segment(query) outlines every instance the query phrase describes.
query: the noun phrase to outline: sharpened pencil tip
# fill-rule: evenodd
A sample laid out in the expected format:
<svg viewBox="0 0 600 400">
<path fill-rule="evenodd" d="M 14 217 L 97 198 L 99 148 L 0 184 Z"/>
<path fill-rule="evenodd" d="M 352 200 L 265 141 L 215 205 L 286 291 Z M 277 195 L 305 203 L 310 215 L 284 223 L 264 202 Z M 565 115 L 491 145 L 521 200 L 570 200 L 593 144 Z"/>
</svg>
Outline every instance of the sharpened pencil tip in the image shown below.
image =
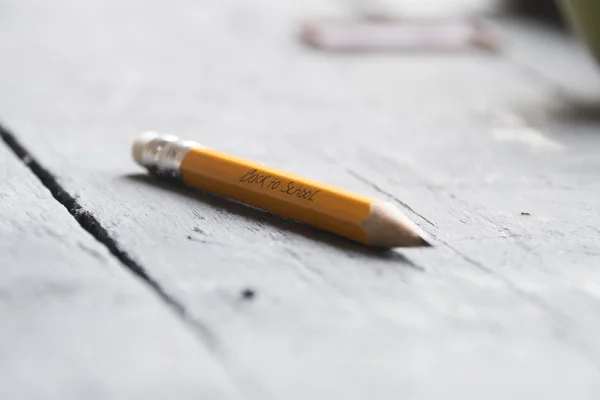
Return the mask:
<svg viewBox="0 0 600 400">
<path fill-rule="evenodd" d="M 419 242 L 421 247 L 433 247 L 433 245 L 429 242 L 423 238 L 421 237 Z"/>
</svg>

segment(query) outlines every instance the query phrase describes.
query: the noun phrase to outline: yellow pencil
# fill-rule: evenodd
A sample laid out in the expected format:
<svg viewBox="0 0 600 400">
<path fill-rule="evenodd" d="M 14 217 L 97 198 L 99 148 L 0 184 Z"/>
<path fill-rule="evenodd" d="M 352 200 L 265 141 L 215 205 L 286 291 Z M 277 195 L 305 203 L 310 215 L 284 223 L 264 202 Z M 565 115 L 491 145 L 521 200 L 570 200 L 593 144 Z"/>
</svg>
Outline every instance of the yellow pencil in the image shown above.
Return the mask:
<svg viewBox="0 0 600 400">
<path fill-rule="evenodd" d="M 180 180 L 187 186 L 203 190 L 260 208 L 273 214 L 317 227 L 366 245 L 380 247 L 413 247 L 429 245 L 417 227 L 403 214 L 391 204 L 273 168 L 205 147 L 195 142 L 182 140 L 175 136 L 146 132 L 133 143 L 133 156 L 136 162 L 157 175 L 166 176 Z"/>
</svg>

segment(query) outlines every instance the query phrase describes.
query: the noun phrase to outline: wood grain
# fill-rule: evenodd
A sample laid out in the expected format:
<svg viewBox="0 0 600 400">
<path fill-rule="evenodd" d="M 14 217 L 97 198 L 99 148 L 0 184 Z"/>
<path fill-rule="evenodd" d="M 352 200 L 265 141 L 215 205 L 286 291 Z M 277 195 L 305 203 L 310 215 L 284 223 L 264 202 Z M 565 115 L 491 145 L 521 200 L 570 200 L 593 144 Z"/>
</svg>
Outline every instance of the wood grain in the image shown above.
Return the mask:
<svg viewBox="0 0 600 400">
<path fill-rule="evenodd" d="M 8 61 L 0 78 L 0 117 L 9 131 L 102 226 L 123 254 L 140 265 L 184 314 L 247 398 L 474 398 L 595 398 L 599 392 L 598 293 L 594 287 L 598 214 L 592 205 L 597 188 L 597 120 L 568 118 L 557 111 L 564 103 L 556 96 L 558 84 L 537 69 L 527 68 L 508 51 L 502 54 L 329 56 L 304 48 L 295 35 L 296 21 L 306 16 L 342 13 L 326 2 L 179 2 L 177 8 L 158 1 L 90 1 L 83 4 L 65 1 L 10 1 L 0 28 L 0 56 Z M 398 203 L 434 238 L 435 248 L 393 252 L 371 252 L 334 237 L 219 198 L 148 178 L 130 159 L 130 142 L 145 128 L 170 132 L 234 154 Z M 544 31 L 522 28 L 516 35 L 523 49 Z M 552 45 L 538 57 L 556 58 Z M 579 90 L 567 81 L 562 91 Z M 567 42 L 560 51 L 577 51 Z"/>
<path fill-rule="evenodd" d="M 6 146 L 0 141 L 0 321 L 0 399 L 70 399 L 93 398 L 127 399 L 136 398 L 159 399 L 172 396 L 183 399 L 211 398 L 232 399 L 239 397 L 226 371 L 197 340 L 195 336 L 155 294 L 122 267 L 107 250 L 86 233 Z"/>
</svg>

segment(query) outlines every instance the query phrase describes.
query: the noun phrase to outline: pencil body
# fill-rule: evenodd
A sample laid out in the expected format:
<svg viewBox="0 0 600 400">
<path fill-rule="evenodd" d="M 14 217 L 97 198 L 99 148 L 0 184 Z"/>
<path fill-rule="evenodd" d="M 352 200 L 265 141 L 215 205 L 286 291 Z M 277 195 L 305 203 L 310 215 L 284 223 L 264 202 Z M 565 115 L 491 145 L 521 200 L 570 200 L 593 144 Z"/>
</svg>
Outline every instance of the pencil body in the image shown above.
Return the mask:
<svg viewBox="0 0 600 400">
<path fill-rule="evenodd" d="M 200 189 L 265 210 L 277 215 L 323 229 L 366 245 L 390 247 L 405 246 L 421 246 L 426 243 L 409 220 L 391 205 L 323 183 L 301 176 L 265 166 L 259 163 L 207 148 L 192 142 L 184 142 L 170 136 L 161 147 L 160 142 L 166 137 L 147 135 L 134 144 L 134 157 L 145 167 L 161 167 L 155 164 L 157 157 L 162 156 L 167 159 L 167 173 L 179 177 L 186 186 Z"/>
</svg>

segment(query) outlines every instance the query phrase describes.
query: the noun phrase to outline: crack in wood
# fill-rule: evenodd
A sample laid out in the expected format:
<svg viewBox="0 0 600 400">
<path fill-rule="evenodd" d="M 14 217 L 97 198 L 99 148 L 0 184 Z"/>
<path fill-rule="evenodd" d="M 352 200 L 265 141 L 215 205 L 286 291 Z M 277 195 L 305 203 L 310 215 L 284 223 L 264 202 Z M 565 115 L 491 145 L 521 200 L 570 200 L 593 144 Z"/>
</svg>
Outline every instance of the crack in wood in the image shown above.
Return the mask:
<svg viewBox="0 0 600 400">
<path fill-rule="evenodd" d="M 325 282 L 333 288 L 339 293 L 341 294 L 339 285 L 333 281 L 327 278 L 327 277 L 322 271 L 317 268 L 313 267 L 310 263 L 305 261 L 299 254 L 292 250 L 287 247 L 281 248 L 287 253 L 301 265 L 305 271 L 307 271 L 309 275 L 313 275 L 319 278 L 317 279 Z M 303 274 L 299 275 L 311 283 L 311 279 Z"/>
<path fill-rule="evenodd" d="M 187 238 L 188 240 L 200 243 L 209 245 L 213 245 L 225 247 L 228 247 L 228 245 L 224 243 L 213 241 L 212 241 L 205 239 L 198 238 L 191 235 L 187 235 Z"/>
<path fill-rule="evenodd" d="M 421 214 L 416 211 L 411 207 L 396 196 L 386 191 L 377 185 L 377 184 L 353 170 L 349 168 L 345 168 L 346 172 L 355 178 L 382 194 L 391 198 L 398 203 L 404 208 L 413 214 L 432 226 L 437 228 L 437 226 L 430 220 Z"/>
<path fill-rule="evenodd" d="M 530 235 L 508 234 L 507 235 L 497 236 L 492 236 L 472 237 L 468 237 L 453 239 L 447 243 L 457 243 L 461 242 L 480 241 L 484 241 L 498 239 L 530 239 L 534 237 Z"/>
<path fill-rule="evenodd" d="M 536 306 L 556 319 L 561 319 L 554 324 L 555 328 L 552 333 L 555 339 L 560 342 L 565 344 L 578 354 L 588 359 L 592 360 L 596 368 L 600 370 L 600 364 L 594 359 L 589 357 L 590 352 L 594 351 L 592 347 L 580 341 L 573 341 L 567 337 L 567 331 L 565 327 L 568 326 L 569 316 L 552 307 L 537 297 L 520 289 L 516 286 L 507 278 L 497 273 L 491 268 L 487 267 L 482 263 L 470 257 L 446 242 L 432 235 L 437 240 L 454 253 L 468 263 L 493 276 L 505 284 L 513 293 Z"/>
<path fill-rule="evenodd" d="M 448 243 L 442 240 L 434 234 L 428 231 L 431 238 L 440 243 L 466 262 L 501 281 L 512 291 L 517 295 L 533 304 L 554 318 L 564 321 L 568 321 L 568 316 L 552 307 L 533 295 L 522 290 L 517 287 L 507 278 L 499 274 L 493 269 L 474 259 L 463 253 Z M 557 324 L 553 334 L 556 340 L 566 344 L 579 354 L 589 359 L 589 352 L 594 350 L 587 345 L 579 341 L 575 342 L 567 338 L 567 333 L 564 324 Z M 378 185 L 349 168 L 346 168 L 347 173 L 381 193 L 392 198 L 409 211 L 434 227 L 437 228 L 435 224 L 390 193 L 382 189 Z M 507 238 L 519 238 L 519 235 L 515 234 L 508 228 L 500 226 L 485 215 L 481 217 L 487 222 L 498 227 L 501 232 L 505 233 Z M 521 247 L 528 251 L 533 250 L 523 243 L 519 243 Z M 595 363 L 596 367 L 600 369 L 600 365 Z"/>
<path fill-rule="evenodd" d="M 83 208 L 76 198 L 64 189 L 53 174 L 39 163 L 17 139 L 13 134 L 0 125 L 0 138 L 31 171 L 50 192 L 55 199 L 73 216 L 79 225 L 110 251 L 110 253 L 118 259 L 124 267 L 152 288 L 156 295 L 161 299 L 187 324 L 193 327 L 192 331 L 196 332 L 202 343 L 212 350 L 216 348 L 218 344 L 216 337 L 206 325 L 196 319 L 190 319 L 184 306 L 166 292 L 153 277 L 148 274 L 144 267 L 122 248 L 95 216 Z"/>
</svg>

